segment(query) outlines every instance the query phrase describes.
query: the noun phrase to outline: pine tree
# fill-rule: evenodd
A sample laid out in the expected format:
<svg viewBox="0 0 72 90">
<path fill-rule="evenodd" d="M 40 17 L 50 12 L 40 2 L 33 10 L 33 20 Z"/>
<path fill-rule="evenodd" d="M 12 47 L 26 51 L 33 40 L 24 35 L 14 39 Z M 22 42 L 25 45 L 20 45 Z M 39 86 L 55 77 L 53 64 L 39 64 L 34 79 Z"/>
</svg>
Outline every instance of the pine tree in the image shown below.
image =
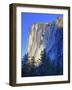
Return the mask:
<svg viewBox="0 0 72 90">
<path fill-rule="evenodd" d="M 44 49 L 41 54 L 42 66 L 41 65 L 42 73 L 45 75 L 50 75 L 52 72 L 52 66 L 51 61 L 47 54 L 45 49 Z"/>
</svg>

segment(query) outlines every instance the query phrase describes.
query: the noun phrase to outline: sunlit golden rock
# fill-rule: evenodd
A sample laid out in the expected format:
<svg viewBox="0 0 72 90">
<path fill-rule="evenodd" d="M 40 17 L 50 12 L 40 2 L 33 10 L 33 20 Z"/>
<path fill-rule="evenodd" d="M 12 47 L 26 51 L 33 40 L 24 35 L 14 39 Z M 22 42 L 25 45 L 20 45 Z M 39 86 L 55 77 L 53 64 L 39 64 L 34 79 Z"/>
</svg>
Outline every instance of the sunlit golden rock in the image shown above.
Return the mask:
<svg viewBox="0 0 72 90">
<path fill-rule="evenodd" d="M 52 31 L 51 33 L 49 27 L 52 27 L 54 25 L 56 26 L 54 27 L 63 28 L 63 18 L 62 17 L 58 17 L 56 21 L 55 22 L 45 23 L 40 23 L 42 22 L 38 23 L 34 23 L 31 27 L 29 33 L 28 42 L 27 51 L 29 59 L 28 57 L 28 63 L 31 64 L 32 64 L 32 58 L 33 56 L 34 58 L 34 62 L 33 63 L 35 66 L 39 66 L 41 63 L 41 53 L 44 49 L 45 47 L 46 49 L 46 46 L 48 42 L 49 41 L 45 41 L 49 39 L 47 38 L 51 35 Z M 47 37 L 44 36 L 48 35 L 47 36 Z"/>
</svg>

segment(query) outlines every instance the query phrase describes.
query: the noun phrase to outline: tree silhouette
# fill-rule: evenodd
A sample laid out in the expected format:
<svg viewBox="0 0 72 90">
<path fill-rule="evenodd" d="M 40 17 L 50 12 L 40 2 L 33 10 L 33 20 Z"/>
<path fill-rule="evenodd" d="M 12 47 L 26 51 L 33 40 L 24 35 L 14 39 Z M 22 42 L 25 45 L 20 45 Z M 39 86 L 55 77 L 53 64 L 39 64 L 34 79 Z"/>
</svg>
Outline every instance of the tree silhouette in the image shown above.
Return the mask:
<svg viewBox="0 0 72 90">
<path fill-rule="evenodd" d="M 28 63 L 27 65 L 28 59 L 28 54 L 25 54 L 24 58 L 23 59 L 24 64 L 23 62 L 22 64 L 22 68 L 21 72 L 22 70 L 21 74 L 22 72 L 22 77 L 30 75 L 29 74 L 30 70 L 29 66 L 30 67 Z"/>
<path fill-rule="evenodd" d="M 45 75 L 50 75 L 52 72 L 52 64 L 50 59 L 47 54 L 45 49 L 44 49 L 41 54 L 42 65 L 41 66 L 42 74 Z"/>
<path fill-rule="evenodd" d="M 35 64 L 35 60 L 34 55 L 31 59 L 31 62 L 29 63 L 27 63 L 28 59 L 28 55 L 27 53 L 24 57 L 24 61 L 26 61 L 26 62 L 22 64 L 22 77 L 33 76 L 42 76 L 55 75 L 59 75 L 63 74 L 63 62 L 62 57 L 64 56 L 59 56 L 57 59 L 52 61 L 49 57 L 47 53 L 46 54 L 46 49 L 44 49 L 41 53 L 41 57 L 40 61 L 41 59 L 41 64 L 40 65 L 36 67 Z M 58 59 L 59 59 L 59 60 L 58 61 Z"/>
</svg>

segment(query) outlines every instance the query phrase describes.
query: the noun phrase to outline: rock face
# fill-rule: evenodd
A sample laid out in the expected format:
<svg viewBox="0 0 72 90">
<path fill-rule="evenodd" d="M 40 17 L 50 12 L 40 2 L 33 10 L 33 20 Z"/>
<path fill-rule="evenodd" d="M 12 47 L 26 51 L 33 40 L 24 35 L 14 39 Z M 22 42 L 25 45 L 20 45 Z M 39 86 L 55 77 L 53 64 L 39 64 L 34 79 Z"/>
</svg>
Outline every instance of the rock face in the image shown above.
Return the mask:
<svg viewBox="0 0 72 90">
<path fill-rule="evenodd" d="M 28 43 L 27 52 L 22 61 L 22 74 L 21 72 L 22 77 L 38 76 L 44 76 L 59 75 L 63 75 L 63 18 L 60 17 L 56 19 L 56 21 L 49 23 L 37 23 L 32 25 L 30 29 Z"/>
<path fill-rule="evenodd" d="M 42 63 L 41 58 L 41 53 L 45 48 L 46 52 L 46 53 L 49 57 L 50 58 L 52 59 L 50 60 L 55 60 L 56 59 L 57 60 L 58 59 L 58 55 L 62 55 L 63 53 L 63 18 L 62 17 L 58 17 L 56 21 L 49 23 L 36 23 L 31 26 L 29 34 L 28 45 L 27 51 L 28 53 L 28 61 L 27 61 L 30 65 L 32 62 L 32 57 L 34 57 L 34 66 L 38 66 Z"/>
</svg>

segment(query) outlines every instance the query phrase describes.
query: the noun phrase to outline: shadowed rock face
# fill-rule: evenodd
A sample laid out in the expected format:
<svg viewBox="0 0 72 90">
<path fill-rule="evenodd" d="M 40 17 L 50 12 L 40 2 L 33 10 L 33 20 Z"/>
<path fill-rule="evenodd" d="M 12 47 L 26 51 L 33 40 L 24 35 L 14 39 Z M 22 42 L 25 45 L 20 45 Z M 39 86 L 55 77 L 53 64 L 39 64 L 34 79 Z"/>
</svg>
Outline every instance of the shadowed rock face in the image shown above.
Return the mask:
<svg viewBox="0 0 72 90">
<path fill-rule="evenodd" d="M 55 60 L 56 59 L 57 60 L 58 59 L 58 55 L 62 55 L 63 53 L 62 54 L 63 50 L 63 18 L 62 17 L 58 17 L 56 21 L 49 23 L 37 23 L 32 25 L 30 29 L 28 43 L 27 51 L 28 55 L 28 61 L 27 61 L 30 65 L 32 62 L 32 57 L 34 57 L 34 66 L 38 66 L 42 63 L 41 58 L 41 52 L 45 49 L 46 49 L 46 53 L 49 57 L 50 58 L 52 59 L 50 60 Z"/>
</svg>

